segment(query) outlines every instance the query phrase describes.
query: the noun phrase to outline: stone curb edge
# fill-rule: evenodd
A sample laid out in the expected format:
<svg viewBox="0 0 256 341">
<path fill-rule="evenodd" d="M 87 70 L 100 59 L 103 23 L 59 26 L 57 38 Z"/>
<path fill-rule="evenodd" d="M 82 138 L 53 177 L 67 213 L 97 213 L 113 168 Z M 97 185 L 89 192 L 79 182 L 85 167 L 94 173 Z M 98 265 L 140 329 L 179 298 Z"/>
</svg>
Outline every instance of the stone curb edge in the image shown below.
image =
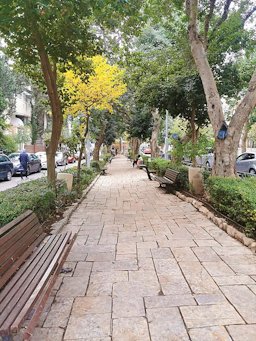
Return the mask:
<svg viewBox="0 0 256 341">
<path fill-rule="evenodd" d="M 73 212 L 77 209 L 80 204 L 84 199 L 89 192 L 98 180 L 101 175 L 102 174 L 98 174 L 95 178 L 90 184 L 83 192 L 81 198 L 75 203 L 67 209 L 65 210 L 64 214 L 64 218 L 59 221 L 55 223 L 51 226 L 51 234 L 56 234 L 60 233 L 63 228 L 68 222 Z"/>
<path fill-rule="evenodd" d="M 230 236 L 234 238 L 249 248 L 252 252 L 256 253 L 256 242 L 253 238 L 248 238 L 245 234 L 237 230 L 233 227 L 227 223 L 225 219 L 216 217 L 212 212 L 205 207 L 204 206 L 201 202 L 193 198 L 189 197 L 188 197 L 177 191 L 175 193 L 178 198 L 193 205 L 198 211 L 202 213 L 210 220 L 214 223 L 220 228 L 224 231 Z"/>
</svg>

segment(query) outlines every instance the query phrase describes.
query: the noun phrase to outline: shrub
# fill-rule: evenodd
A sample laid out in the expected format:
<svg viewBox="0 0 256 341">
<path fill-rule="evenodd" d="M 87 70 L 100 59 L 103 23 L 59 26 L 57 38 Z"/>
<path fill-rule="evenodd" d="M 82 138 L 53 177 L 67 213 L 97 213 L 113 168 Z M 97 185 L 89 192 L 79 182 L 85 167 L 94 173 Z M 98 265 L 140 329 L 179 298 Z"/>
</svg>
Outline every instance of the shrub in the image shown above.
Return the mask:
<svg viewBox="0 0 256 341">
<path fill-rule="evenodd" d="M 256 198 L 255 194 L 256 182 L 256 178 L 250 177 L 244 179 L 234 178 L 209 177 L 206 183 L 206 189 L 210 198 L 211 202 L 216 209 L 227 216 L 240 224 L 244 226 L 246 235 L 250 237 L 256 238 Z"/>
<path fill-rule="evenodd" d="M 27 210 L 30 209 L 36 213 L 40 221 L 43 222 L 50 215 L 54 212 L 56 207 L 55 203 L 56 197 L 55 191 L 49 186 L 46 179 L 40 179 L 21 184 L 17 187 L 1 192 L 0 193 L 0 227 L 6 224 Z"/>
<path fill-rule="evenodd" d="M 153 160 L 152 158 L 150 165 L 150 169 L 155 169 L 158 176 L 163 176 L 167 168 L 170 168 L 179 172 L 181 173 L 178 175 L 177 184 L 177 189 L 184 190 L 188 190 L 189 188 L 188 173 L 188 169 L 186 166 L 179 164 L 173 162 L 173 161 L 160 158 L 154 158 Z"/>
<path fill-rule="evenodd" d="M 88 168 L 84 165 L 82 165 L 80 175 L 80 181 L 78 184 L 77 173 L 77 167 L 73 167 L 65 170 L 64 172 L 66 173 L 73 174 L 73 186 L 72 193 L 69 194 L 71 195 L 80 196 L 81 192 L 90 184 L 95 177 L 98 170 L 96 172 L 95 168 Z M 96 164 L 100 167 L 100 165 Z"/>
<path fill-rule="evenodd" d="M 38 217 L 40 222 L 44 221 L 54 214 L 57 210 L 70 204 L 74 201 L 81 195 L 83 189 L 85 189 L 92 181 L 95 178 L 96 174 L 93 170 L 82 166 L 80 183 L 78 185 L 76 176 L 77 172 L 77 166 L 64 171 L 74 175 L 74 185 L 72 190 L 70 193 L 67 189 L 65 181 L 61 180 L 56 182 L 56 190 L 49 186 L 46 178 L 38 179 L 24 183 L 14 188 L 1 192 L 0 193 L 0 228 L 17 217 L 29 209 L 35 212 Z"/>
</svg>

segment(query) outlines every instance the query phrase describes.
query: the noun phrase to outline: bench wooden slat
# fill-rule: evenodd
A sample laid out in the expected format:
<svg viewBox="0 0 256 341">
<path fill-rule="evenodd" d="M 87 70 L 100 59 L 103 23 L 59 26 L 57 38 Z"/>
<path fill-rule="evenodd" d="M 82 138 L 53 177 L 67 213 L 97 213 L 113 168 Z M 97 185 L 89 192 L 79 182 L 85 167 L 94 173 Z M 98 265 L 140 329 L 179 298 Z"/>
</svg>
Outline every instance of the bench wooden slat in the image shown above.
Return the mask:
<svg viewBox="0 0 256 341">
<path fill-rule="evenodd" d="M 22 276 L 19 281 L 16 281 L 15 284 L 8 293 L 8 294 L 2 302 L 1 305 L 4 309 L 0 317 L 1 333 L 8 333 L 10 332 L 9 328 L 12 323 L 19 315 L 24 306 L 29 299 L 38 284 L 47 271 L 51 268 L 50 265 L 62 244 L 66 236 L 64 235 L 57 235 L 49 238 L 47 243 L 45 243 L 43 249 L 43 257 L 40 253 L 34 261 L 37 262 L 36 267 L 33 263 L 26 271 Z M 29 274 L 27 273 L 29 270 Z"/>
<path fill-rule="evenodd" d="M 31 226 L 28 231 L 22 231 L 25 232 L 21 235 L 17 236 L 14 237 L 20 239 L 14 240 L 14 244 L 8 243 L 8 248 L 5 252 L 5 253 L 1 255 L 0 260 L 0 274 L 2 275 L 9 266 L 15 262 L 27 249 L 38 237 L 42 232 L 42 228 L 38 225 L 36 226 Z"/>
<path fill-rule="evenodd" d="M 12 276 L 19 268 L 30 255 L 32 253 L 36 246 L 38 246 L 43 240 L 46 236 L 46 234 L 43 234 L 39 236 L 34 242 L 19 258 L 10 268 L 8 268 L 2 276 L 1 274 L 0 281 L 0 288 L 2 288 L 8 281 Z"/>
<path fill-rule="evenodd" d="M 30 215 L 34 213 L 30 210 L 28 210 L 22 214 L 18 217 L 16 218 L 12 221 L 5 225 L 6 226 L 1 227 L 0 232 L 0 239 L 1 237 L 0 243 L 2 240 L 3 236 L 11 230 L 12 230 L 14 226 L 18 225 L 25 219 Z"/>
<path fill-rule="evenodd" d="M 162 185 L 166 185 L 166 188 L 168 188 L 176 183 L 178 176 L 180 173 L 177 171 L 170 169 L 166 169 L 165 173 L 163 177 L 155 176 L 155 180 L 159 182 L 160 184 L 160 188 Z"/>
<path fill-rule="evenodd" d="M 28 225 L 32 222 L 36 223 L 40 224 L 39 223 L 38 219 L 34 213 L 29 213 L 31 214 L 17 224 L 13 224 L 12 229 L 9 228 L 6 232 L 1 234 L 0 237 L 0 245 L 2 251 L 2 248 L 7 242 L 11 240 L 23 230 L 26 225 Z M 1 231 L 2 227 L 0 230 Z"/>
<path fill-rule="evenodd" d="M 46 302 L 47 297 L 48 297 L 53 286 L 54 285 L 55 279 L 59 272 L 73 243 L 68 244 L 71 239 L 71 233 L 66 233 L 65 238 L 63 238 L 62 242 L 59 248 L 51 262 L 48 267 L 47 270 L 35 289 L 33 293 L 27 301 L 22 310 L 18 316 L 12 324 L 11 329 L 12 333 L 16 333 L 21 326 L 28 312 L 37 300 L 39 299 L 37 312 L 39 316 Z M 40 301 L 40 297 L 43 291 L 45 291 L 41 300 Z M 33 316 L 34 321 L 36 321 L 38 316 Z M 53 279 L 49 281 L 50 275 Z M 29 331 L 27 328 L 26 332 L 29 333 Z M 48 283 L 47 287 L 44 283 Z M 32 327 L 30 322 L 30 328 Z"/>
</svg>

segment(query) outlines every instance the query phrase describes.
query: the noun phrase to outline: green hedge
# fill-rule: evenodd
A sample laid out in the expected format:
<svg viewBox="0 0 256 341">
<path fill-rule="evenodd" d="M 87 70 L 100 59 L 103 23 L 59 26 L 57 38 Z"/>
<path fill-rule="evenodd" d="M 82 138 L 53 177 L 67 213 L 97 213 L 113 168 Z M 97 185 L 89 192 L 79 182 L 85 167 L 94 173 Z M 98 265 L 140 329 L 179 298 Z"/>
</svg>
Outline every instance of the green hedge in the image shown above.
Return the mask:
<svg viewBox="0 0 256 341">
<path fill-rule="evenodd" d="M 157 175 L 159 176 L 163 176 L 167 168 L 169 168 L 181 172 L 178 176 L 177 185 L 177 189 L 184 190 L 189 190 L 188 171 L 188 167 L 180 164 L 177 164 L 170 160 L 166 160 L 162 158 L 155 158 L 151 160 L 151 161 L 148 165 L 150 170 L 155 170 Z"/>
<path fill-rule="evenodd" d="M 206 189 L 209 195 L 211 201 L 214 207 L 219 211 L 245 227 L 245 232 L 247 236 L 251 237 L 256 238 L 256 197 L 255 193 L 256 185 L 256 178 L 250 177 L 244 179 L 236 178 L 209 177 L 206 182 Z"/>
<path fill-rule="evenodd" d="M 55 206 L 56 196 L 55 191 L 49 187 L 46 179 L 39 179 L 25 183 L 24 183 L 14 188 L 1 192 L 0 193 L 0 225 L 1 227 L 14 219 L 25 211 L 30 209 L 36 213 L 38 217 L 41 222 L 45 220 L 48 216 L 52 214 L 55 210 L 56 204 Z"/>
<path fill-rule="evenodd" d="M 43 178 L 23 183 L 16 187 L 0 192 L 0 228 L 17 217 L 24 212 L 29 209 L 36 213 L 41 223 L 46 220 L 57 211 L 76 200 L 81 194 L 83 189 L 85 189 L 92 181 L 95 178 L 96 174 L 93 170 L 82 167 L 81 172 L 81 180 L 79 185 L 76 179 L 77 168 L 75 167 L 65 171 L 66 173 L 70 173 L 74 175 L 74 185 L 71 192 L 67 191 L 66 184 L 64 181 L 57 181 L 56 190 L 49 186 L 46 178 Z"/>
</svg>

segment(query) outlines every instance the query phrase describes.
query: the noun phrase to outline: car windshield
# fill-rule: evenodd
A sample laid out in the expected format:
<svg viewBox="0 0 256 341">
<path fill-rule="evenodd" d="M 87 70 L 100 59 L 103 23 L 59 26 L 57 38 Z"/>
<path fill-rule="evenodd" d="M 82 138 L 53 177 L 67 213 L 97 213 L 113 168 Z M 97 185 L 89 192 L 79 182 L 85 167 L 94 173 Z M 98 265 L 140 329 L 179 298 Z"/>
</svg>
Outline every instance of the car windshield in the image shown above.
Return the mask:
<svg viewBox="0 0 256 341">
<path fill-rule="evenodd" d="M 9 155 L 9 158 L 13 161 L 19 161 L 19 154 L 14 154 L 16 155 Z"/>
</svg>

